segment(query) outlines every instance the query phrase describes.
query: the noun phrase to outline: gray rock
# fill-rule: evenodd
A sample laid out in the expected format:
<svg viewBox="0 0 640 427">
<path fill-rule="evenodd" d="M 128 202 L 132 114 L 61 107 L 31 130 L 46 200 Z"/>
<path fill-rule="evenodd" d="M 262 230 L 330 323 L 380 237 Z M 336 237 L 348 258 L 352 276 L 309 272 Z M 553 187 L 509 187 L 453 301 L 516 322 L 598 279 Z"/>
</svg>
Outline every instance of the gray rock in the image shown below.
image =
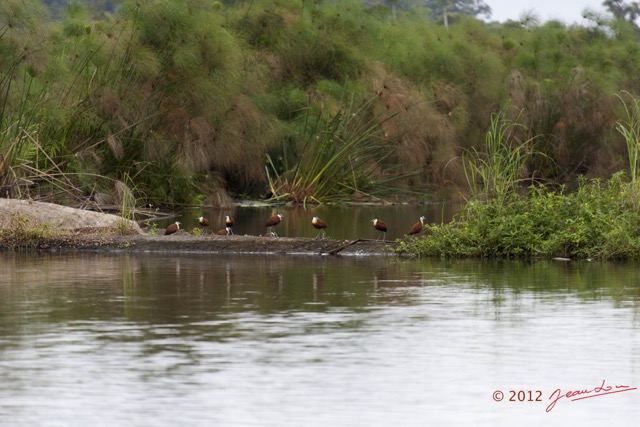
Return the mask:
<svg viewBox="0 0 640 427">
<path fill-rule="evenodd" d="M 59 230 L 72 231 L 92 230 L 96 231 L 105 230 L 127 230 L 134 233 L 144 234 L 136 222 L 114 215 L 73 208 L 50 203 L 22 200 L 0 198 L 0 228 L 12 228 L 12 222 L 18 220 L 19 215 L 28 221 L 30 226 L 36 226 L 49 225 Z"/>
</svg>

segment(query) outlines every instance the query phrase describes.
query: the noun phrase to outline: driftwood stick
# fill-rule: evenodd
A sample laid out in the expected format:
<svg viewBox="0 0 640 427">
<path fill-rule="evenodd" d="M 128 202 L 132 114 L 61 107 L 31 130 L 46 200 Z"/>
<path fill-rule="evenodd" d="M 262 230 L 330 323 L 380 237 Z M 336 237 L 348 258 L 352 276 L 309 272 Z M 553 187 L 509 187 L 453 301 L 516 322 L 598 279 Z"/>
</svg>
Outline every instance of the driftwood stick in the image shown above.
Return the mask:
<svg viewBox="0 0 640 427">
<path fill-rule="evenodd" d="M 330 255 L 335 255 L 339 252 L 347 248 L 348 247 L 353 245 L 361 241 L 361 239 L 356 239 L 338 247 L 333 249 L 327 253 Z"/>
</svg>

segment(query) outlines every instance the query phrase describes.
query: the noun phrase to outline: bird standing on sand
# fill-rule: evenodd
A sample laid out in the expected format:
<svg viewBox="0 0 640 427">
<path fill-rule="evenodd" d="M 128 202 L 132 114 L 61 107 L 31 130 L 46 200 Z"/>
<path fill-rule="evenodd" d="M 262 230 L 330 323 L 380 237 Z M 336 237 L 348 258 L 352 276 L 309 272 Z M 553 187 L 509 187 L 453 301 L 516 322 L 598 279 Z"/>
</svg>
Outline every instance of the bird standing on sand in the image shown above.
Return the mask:
<svg viewBox="0 0 640 427">
<path fill-rule="evenodd" d="M 419 220 L 419 221 L 414 224 L 410 229 L 407 234 L 408 235 L 414 235 L 419 234 L 422 230 L 424 225 L 425 217 L 420 215 Z"/>
<path fill-rule="evenodd" d="M 165 230 L 165 235 L 169 235 L 175 233 L 179 230 L 180 227 L 178 226 L 182 223 L 176 221 L 168 226 Z"/>
<path fill-rule="evenodd" d="M 234 220 L 231 216 L 227 215 L 226 214 L 225 219 L 226 228 L 228 228 L 230 232 L 229 233 L 229 234 L 233 234 L 232 228 L 234 224 Z"/>
<path fill-rule="evenodd" d="M 317 240 L 321 235 L 322 237 L 320 238 L 324 239 L 325 233 L 325 229 L 327 228 L 327 224 L 318 217 L 315 215 L 312 219 L 312 223 L 313 227 L 322 231 L 316 237 Z"/>
<path fill-rule="evenodd" d="M 284 215 L 279 213 L 270 217 L 267 221 L 265 225 L 266 228 L 270 228 L 270 230 L 275 237 L 278 237 L 277 233 L 274 231 L 273 227 L 274 227 L 280 223 L 283 216 Z"/>
<path fill-rule="evenodd" d="M 381 232 L 382 232 L 382 236 L 383 242 L 385 241 L 386 233 L 388 230 L 386 224 L 376 218 L 372 220 L 373 225 L 375 229 Z M 376 241 L 380 239 L 380 235 L 376 240 Z"/>
</svg>

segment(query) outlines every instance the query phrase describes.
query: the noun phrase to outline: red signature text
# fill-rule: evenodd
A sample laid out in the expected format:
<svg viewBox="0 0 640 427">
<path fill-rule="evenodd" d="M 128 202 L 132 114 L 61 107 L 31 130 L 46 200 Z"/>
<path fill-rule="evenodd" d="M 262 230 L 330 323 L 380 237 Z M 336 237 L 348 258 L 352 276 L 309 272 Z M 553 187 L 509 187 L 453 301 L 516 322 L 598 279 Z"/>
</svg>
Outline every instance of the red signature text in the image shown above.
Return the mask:
<svg viewBox="0 0 640 427">
<path fill-rule="evenodd" d="M 574 401 L 612 394 L 636 390 L 638 388 L 625 385 L 614 385 L 616 386 L 605 385 L 606 380 L 603 380 L 600 386 L 598 386 L 592 389 L 585 389 L 563 392 L 558 388 L 549 397 L 550 402 L 545 411 L 549 412 L 555 408 L 557 402 L 565 398 L 571 401 Z"/>
</svg>

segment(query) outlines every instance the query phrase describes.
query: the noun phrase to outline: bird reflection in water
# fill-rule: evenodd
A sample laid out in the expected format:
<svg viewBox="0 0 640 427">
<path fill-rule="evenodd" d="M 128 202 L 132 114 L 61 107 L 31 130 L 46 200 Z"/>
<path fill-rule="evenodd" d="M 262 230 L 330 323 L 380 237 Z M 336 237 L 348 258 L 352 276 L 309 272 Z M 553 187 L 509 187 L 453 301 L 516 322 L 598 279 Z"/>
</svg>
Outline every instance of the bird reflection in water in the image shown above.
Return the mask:
<svg viewBox="0 0 640 427">
<path fill-rule="evenodd" d="M 313 272 L 312 276 L 313 292 L 313 301 L 317 301 L 323 296 L 324 287 L 326 276 L 324 270 L 319 272 Z"/>
</svg>

